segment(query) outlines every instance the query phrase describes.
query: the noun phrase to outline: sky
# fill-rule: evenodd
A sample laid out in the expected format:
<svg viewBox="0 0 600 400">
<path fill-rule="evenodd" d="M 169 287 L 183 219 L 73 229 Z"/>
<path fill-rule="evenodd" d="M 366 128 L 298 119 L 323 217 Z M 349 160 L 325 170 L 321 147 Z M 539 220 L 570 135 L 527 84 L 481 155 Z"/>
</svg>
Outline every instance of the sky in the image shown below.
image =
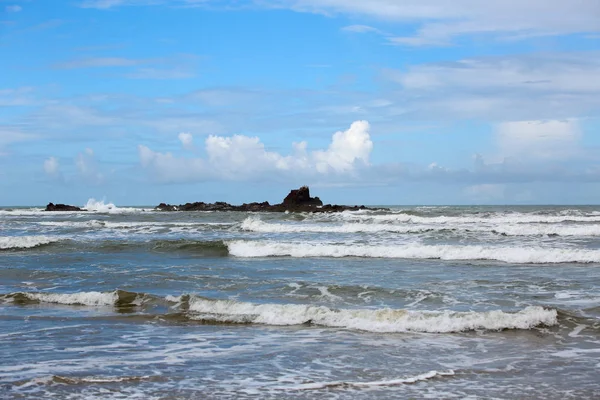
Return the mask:
<svg viewBox="0 0 600 400">
<path fill-rule="evenodd" d="M 280 202 L 291 189 L 305 184 L 327 203 L 356 204 L 599 204 L 600 198 L 600 1 L 596 0 L 453 0 L 54 0 L 0 0 L 0 206 L 43 205 L 49 202 L 84 205 L 90 197 L 121 205 L 150 205 L 193 201 Z"/>
</svg>

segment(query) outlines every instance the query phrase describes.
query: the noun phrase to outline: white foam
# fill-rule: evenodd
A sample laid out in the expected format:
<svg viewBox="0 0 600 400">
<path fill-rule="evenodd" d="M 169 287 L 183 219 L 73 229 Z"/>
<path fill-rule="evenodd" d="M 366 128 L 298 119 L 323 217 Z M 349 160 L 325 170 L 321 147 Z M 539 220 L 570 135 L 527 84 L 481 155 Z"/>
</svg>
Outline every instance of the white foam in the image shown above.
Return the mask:
<svg viewBox="0 0 600 400">
<path fill-rule="evenodd" d="M 48 236 L 10 236 L 8 237 L 0 237 L 0 249 L 4 250 L 13 249 L 20 249 L 31 248 L 55 242 L 61 240 L 60 238 Z"/>
<path fill-rule="evenodd" d="M 485 216 L 478 216 L 471 214 L 455 216 L 437 216 L 433 217 L 412 215 L 402 211 L 398 212 L 391 212 L 384 214 L 362 213 L 348 213 L 344 212 L 339 214 L 342 219 L 354 221 L 372 221 L 392 223 L 397 222 L 435 224 L 475 224 L 486 223 L 498 225 L 505 224 L 546 223 L 575 222 L 600 222 L 600 215 L 542 215 L 530 213 L 499 213 L 489 214 Z"/>
<path fill-rule="evenodd" d="M 489 223 L 495 221 L 489 221 L 476 223 L 474 221 L 449 224 L 445 222 L 435 222 L 431 217 L 427 224 L 423 223 L 416 224 L 411 221 L 396 221 L 400 223 L 376 223 L 367 220 L 359 222 L 348 222 L 337 225 L 328 224 L 286 223 L 269 223 L 254 217 L 247 217 L 239 227 L 243 230 L 264 233 L 295 233 L 302 232 L 325 233 L 358 233 L 362 232 L 369 233 L 385 232 L 402 233 L 427 233 L 425 232 L 447 230 L 484 232 L 501 234 L 509 236 L 534 236 L 549 235 L 572 236 L 600 236 L 600 225 L 560 225 L 539 223 L 530 225 L 515 223 Z"/>
<path fill-rule="evenodd" d="M 493 260 L 511 263 L 566 263 L 570 262 L 585 263 L 600 263 L 600 250 L 577 249 L 567 248 L 519 247 L 483 246 L 426 245 L 416 244 L 390 245 L 352 245 L 309 243 L 295 243 L 264 241 L 247 241 L 240 240 L 227 242 L 229 253 L 234 256 L 247 258 L 256 257 L 284 256 L 299 257 L 355 257 L 378 258 L 431 259 L 454 260 Z"/>
<path fill-rule="evenodd" d="M 232 226 L 234 223 L 208 222 L 149 222 L 141 221 L 117 222 L 94 220 L 89 220 L 87 221 L 44 221 L 38 222 L 39 225 L 44 226 L 76 228 L 87 228 L 126 229 L 131 229 L 144 230 L 151 234 L 153 230 L 165 229 L 170 229 L 182 227 L 185 228 L 204 228 L 218 226 Z M 117 210 L 124 210 L 120 208 Z"/>
<path fill-rule="evenodd" d="M 378 232 L 413 233 L 419 233 L 432 230 L 433 226 L 404 226 L 385 224 L 346 223 L 341 225 L 309 224 L 275 224 L 265 222 L 255 217 L 249 217 L 244 220 L 240 226 L 242 230 L 264 233 L 285 233 L 304 232 L 327 233 L 343 233 Z M 441 229 L 447 229 L 447 227 L 442 227 Z"/>
<path fill-rule="evenodd" d="M 451 370 L 438 372 L 434 370 L 414 376 L 403 378 L 389 380 L 385 380 L 365 382 L 339 381 L 306 383 L 292 386 L 276 387 L 277 390 L 317 390 L 342 386 L 347 387 L 364 388 L 386 386 L 395 386 L 405 384 L 411 384 L 442 376 L 453 376 L 455 372 Z"/>
<path fill-rule="evenodd" d="M 500 311 L 476 312 L 464 312 L 442 311 L 437 312 L 411 311 L 400 309 L 342 309 L 338 310 L 320 306 L 289 304 L 258 304 L 225 300 L 215 300 L 193 297 L 189 301 L 189 311 L 197 314 L 196 319 L 211 319 L 222 322 L 248 322 L 271 325 L 297 325 L 309 322 L 323 326 L 354 329 L 373 332 L 418 332 L 441 333 L 457 332 L 480 329 L 496 330 L 507 329 L 529 329 L 541 324 L 552 325 L 557 324 L 557 311 L 540 307 L 528 307 L 516 313 L 508 313 Z"/>
<path fill-rule="evenodd" d="M 119 299 L 119 295 L 117 291 L 109 292 L 101 292 L 91 291 L 89 292 L 82 292 L 66 294 L 54 293 L 23 293 L 21 294 L 30 299 L 45 303 L 51 303 L 67 305 L 107 306 L 114 306 Z"/>
<path fill-rule="evenodd" d="M 13 216 L 32 216 L 41 214 L 45 212 L 43 208 L 39 208 L 34 207 L 30 208 L 26 208 L 8 209 L 4 209 L 0 210 L 0 215 Z"/>
<path fill-rule="evenodd" d="M 487 227 L 477 227 L 467 228 L 476 231 L 488 231 L 492 230 L 497 233 L 504 234 L 508 236 L 535 236 L 548 235 L 571 236 L 600 236 L 600 225 L 565 225 L 543 224 L 534 224 L 530 225 L 522 224 L 510 224 Z"/>
</svg>

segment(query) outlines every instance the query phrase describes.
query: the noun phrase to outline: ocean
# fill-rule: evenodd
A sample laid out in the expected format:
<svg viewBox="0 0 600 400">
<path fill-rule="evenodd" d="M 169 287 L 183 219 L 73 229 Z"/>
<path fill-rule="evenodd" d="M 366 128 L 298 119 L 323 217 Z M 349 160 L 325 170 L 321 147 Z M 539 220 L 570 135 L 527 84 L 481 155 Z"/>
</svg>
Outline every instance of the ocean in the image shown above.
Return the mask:
<svg viewBox="0 0 600 400">
<path fill-rule="evenodd" d="M 408 207 L 335 213 L 158 212 L 145 207 L 122 207 L 90 201 L 87 212 L 45 212 L 40 208 L 0 208 L 0 398 L 205 399 L 284 398 L 361 399 L 400 398 L 600 399 L 600 207 Z"/>
</svg>

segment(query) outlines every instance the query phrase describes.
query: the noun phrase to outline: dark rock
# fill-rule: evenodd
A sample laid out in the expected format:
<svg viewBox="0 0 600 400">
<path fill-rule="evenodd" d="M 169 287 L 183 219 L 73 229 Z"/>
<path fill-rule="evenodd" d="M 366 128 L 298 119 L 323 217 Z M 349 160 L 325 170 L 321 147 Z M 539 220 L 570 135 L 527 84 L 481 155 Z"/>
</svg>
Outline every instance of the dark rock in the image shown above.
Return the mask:
<svg viewBox="0 0 600 400">
<path fill-rule="evenodd" d="M 308 186 L 304 186 L 295 190 L 291 190 L 281 204 L 271 205 L 268 201 L 261 202 L 245 203 L 239 206 L 234 205 L 224 202 L 206 203 L 202 202 L 188 203 L 176 206 L 163 203 L 160 204 L 154 209 L 162 211 L 230 211 L 253 212 L 312 212 L 316 213 L 323 212 L 337 212 L 351 210 L 368 209 L 364 206 L 352 206 L 334 205 L 328 204 L 324 206 L 322 201 L 317 197 L 310 197 L 310 192 Z"/>
<path fill-rule="evenodd" d="M 57 204 L 49 203 L 46 207 L 45 211 L 53 211 L 51 212 L 58 211 L 88 211 L 75 206 L 74 206 L 62 204 Z"/>
<path fill-rule="evenodd" d="M 160 203 L 156 208 L 157 210 L 166 211 L 175 211 L 176 209 L 176 207 L 165 203 Z"/>
<path fill-rule="evenodd" d="M 282 205 L 295 207 L 296 206 L 313 206 L 315 207 L 324 205 L 323 203 L 318 197 L 312 198 L 310 196 L 310 191 L 308 186 L 303 186 L 296 190 L 291 190 L 290 192 L 283 201 Z"/>
</svg>

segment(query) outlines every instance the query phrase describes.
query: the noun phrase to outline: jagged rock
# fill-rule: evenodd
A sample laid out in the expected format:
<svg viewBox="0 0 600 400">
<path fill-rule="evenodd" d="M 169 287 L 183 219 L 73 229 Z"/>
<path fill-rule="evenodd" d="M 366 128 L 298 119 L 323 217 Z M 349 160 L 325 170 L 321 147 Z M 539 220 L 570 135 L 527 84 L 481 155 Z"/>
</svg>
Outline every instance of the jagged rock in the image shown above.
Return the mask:
<svg viewBox="0 0 600 400">
<path fill-rule="evenodd" d="M 51 212 L 58 211 L 88 211 L 75 206 L 62 204 L 54 204 L 50 202 L 47 206 L 46 205 L 45 211 L 53 211 Z"/>
<path fill-rule="evenodd" d="M 313 206 L 315 207 L 324 205 L 323 203 L 318 197 L 312 198 L 310 196 L 310 191 L 308 186 L 303 186 L 298 189 L 289 191 L 290 192 L 283 201 L 282 205 L 291 206 Z"/>
<path fill-rule="evenodd" d="M 176 207 L 165 203 L 160 203 L 156 208 L 157 210 L 166 211 L 176 211 Z"/>
</svg>

